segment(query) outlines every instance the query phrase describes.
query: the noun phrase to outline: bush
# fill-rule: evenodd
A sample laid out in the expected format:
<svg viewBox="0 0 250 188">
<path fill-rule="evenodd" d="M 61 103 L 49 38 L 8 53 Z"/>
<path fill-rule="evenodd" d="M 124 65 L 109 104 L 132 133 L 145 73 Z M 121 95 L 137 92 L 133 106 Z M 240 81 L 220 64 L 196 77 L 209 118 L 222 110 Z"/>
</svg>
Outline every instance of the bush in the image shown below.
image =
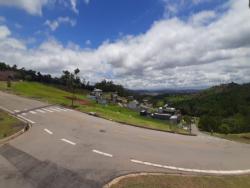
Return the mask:
<svg viewBox="0 0 250 188">
<path fill-rule="evenodd" d="M 229 125 L 225 123 L 224 122 L 221 126 L 220 124 L 219 131 L 221 133 L 226 134 L 226 135 L 230 133 L 230 125 Z"/>
</svg>

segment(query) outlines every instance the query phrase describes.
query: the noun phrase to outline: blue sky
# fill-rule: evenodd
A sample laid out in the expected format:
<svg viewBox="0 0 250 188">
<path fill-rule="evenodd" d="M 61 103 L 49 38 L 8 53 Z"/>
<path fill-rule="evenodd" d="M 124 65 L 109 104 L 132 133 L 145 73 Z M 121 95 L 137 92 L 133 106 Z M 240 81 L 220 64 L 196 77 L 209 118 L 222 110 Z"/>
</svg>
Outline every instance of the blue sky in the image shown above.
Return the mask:
<svg viewBox="0 0 250 188">
<path fill-rule="evenodd" d="M 105 1 L 101 0 L 92 0 L 87 3 L 83 0 L 78 0 L 76 10 L 77 8 L 78 13 L 74 12 L 70 6 L 70 0 L 65 6 L 59 1 L 52 2 L 46 6 L 41 7 L 42 15 L 38 15 L 41 13 L 31 13 L 20 8 L 9 6 L 0 6 L 1 15 L 7 19 L 7 24 L 12 30 L 14 36 L 26 39 L 33 37 L 37 39 L 36 46 L 49 36 L 53 37 L 61 42 L 65 45 L 69 42 L 73 42 L 83 47 L 84 47 L 91 42 L 91 48 L 97 48 L 102 43 L 107 40 L 114 41 L 125 35 L 138 35 L 147 31 L 155 21 L 163 19 L 166 14 L 169 14 L 169 17 L 177 16 L 185 20 L 189 15 L 204 9 L 206 10 L 218 8 L 226 0 L 208 1 L 204 1 L 204 3 L 198 3 L 192 6 L 182 7 L 181 11 L 175 14 L 170 11 L 166 11 L 165 7 L 166 5 L 164 0 L 109 0 Z M 48 19 L 52 21 L 58 19 L 58 17 L 67 17 L 76 23 L 73 27 L 68 24 L 62 24 L 54 31 L 50 31 L 50 30 L 45 23 Z M 172 0 L 171 3 L 177 2 Z"/>
<path fill-rule="evenodd" d="M 83 1 L 77 1 L 77 7 L 78 13 L 76 13 L 70 8 L 70 4 L 65 6 L 57 2 L 54 4 L 42 7 L 42 15 L 33 15 L 22 9 L 9 6 L 1 6 L 0 9 L 1 15 L 7 19 L 8 25 L 12 30 L 14 35 L 21 38 L 26 38 L 33 37 L 37 38 L 41 43 L 49 34 L 66 45 L 70 41 L 84 47 L 86 41 L 91 41 L 91 47 L 94 48 L 98 47 L 104 40 L 115 40 L 123 35 L 137 35 L 147 31 L 155 20 L 161 19 L 164 11 L 164 7 L 162 1 L 148 0 L 125 0 L 127 1 L 119 0 L 110 0 L 106 1 L 98 0 L 91 0 L 88 4 Z M 55 20 L 59 17 L 68 17 L 76 22 L 76 23 L 73 27 L 68 24 L 63 24 L 54 31 L 52 33 L 45 24 L 46 20 Z M 22 28 L 15 28 L 16 23 L 22 26 Z M 42 33 L 37 34 L 38 30 Z"/>
<path fill-rule="evenodd" d="M 20 67 L 32 68 L 39 71 L 57 76 L 65 69 L 72 69 L 79 67 L 81 71 L 81 77 L 94 83 L 103 79 L 111 79 L 130 88 L 142 89 L 177 88 L 196 88 L 234 81 L 241 83 L 250 81 L 249 75 L 249 40 L 245 40 L 250 29 L 250 24 L 244 24 L 250 14 L 247 0 L 146 0 L 37 0 L 12 0 L 0 0 L 0 52 L 0 60 L 10 64 L 16 64 Z"/>
</svg>

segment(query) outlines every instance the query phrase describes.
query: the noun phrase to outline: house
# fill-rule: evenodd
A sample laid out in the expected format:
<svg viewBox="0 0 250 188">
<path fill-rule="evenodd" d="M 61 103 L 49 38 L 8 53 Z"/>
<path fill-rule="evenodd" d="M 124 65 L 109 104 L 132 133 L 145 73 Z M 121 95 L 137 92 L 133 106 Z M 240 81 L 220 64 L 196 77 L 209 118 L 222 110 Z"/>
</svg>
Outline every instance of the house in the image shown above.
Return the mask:
<svg viewBox="0 0 250 188">
<path fill-rule="evenodd" d="M 165 103 L 164 108 L 166 108 L 170 105 L 166 104 Z"/>
<path fill-rule="evenodd" d="M 157 111 L 159 112 L 157 113 L 163 113 L 163 108 L 161 107 L 159 107 Z"/>
<path fill-rule="evenodd" d="M 141 105 L 145 106 L 149 108 L 152 108 L 153 106 L 153 104 L 148 101 L 150 100 L 144 99 L 143 100 L 143 101 Z"/>
<path fill-rule="evenodd" d="M 176 111 L 176 109 L 171 107 L 165 107 L 164 110 L 164 112 L 169 113 L 175 113 Z"/>
<path fill-rule="evenodd" d="M 154 118 L 165 120 L 169 120 L 171 116 L 171 114 L 161 113 L 155 113 L 151 116 Z"/>
<path fill-rule="evenodd" d="M 174 115 L 170 117 L 170 123 L 175 124 L 177 124 L 178 117 L 175 115 Z"/>
<path fill-rule="evenodd" d="M 147 116 L 148 115 L 147 110 L 141 110 L 140 113 L 141 116 Z"/>
<path fill-rule="evenodd" d="M 134 101 L 130 101 L 127 105 L 128 108 L 134 110 L 138 110 L 139 104 L 140 103 L 136 100 L 132 100 Z"/>
<path fill-rule="evenodd" d="M 170 123 L 175 124 L 176 124 L 180 123 L 181 117 L 182 116 L 178 114 L 176 115 L 172 115 L 169 120 L 170 120 Z"/>
<path fill-rule="evenodd" d="M 115 103 L 119 102 L 117 101 L 118 97 L 118 96 L 117 92 L 113 92 L 115 93 L 111 93 L 111 102 Z"/>
<path fill-rule="evenodd" d="M 91 95 L 96 97 L 97 98 L 98 98 L 102 97 L 103 91 L 100 89 L 95 88 L 91 93 Z"/>
</svg>

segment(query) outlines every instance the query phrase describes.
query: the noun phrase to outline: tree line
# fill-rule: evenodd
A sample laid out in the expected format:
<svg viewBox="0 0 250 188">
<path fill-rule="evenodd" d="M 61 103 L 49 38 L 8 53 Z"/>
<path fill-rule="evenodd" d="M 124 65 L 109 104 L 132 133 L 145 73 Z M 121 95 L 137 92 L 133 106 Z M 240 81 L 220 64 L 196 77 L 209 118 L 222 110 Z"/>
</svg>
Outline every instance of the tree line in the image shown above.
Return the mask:
<svg viewBox="0 0 250 188">
<path fill-rule="evenodd" d="M 250 84 L 245 84 L 241 85 L 233 83 L 229 84 L 214 87 L 197 94 L 191 96 L 185 100 L 178 101 L 174 104 L 181 110 L 183 114 L 200 117 L 199 126 L 200 129 L 205 131 L 212 132 L 216 132 L 228 134 L 229 133 L 235 133 L 250 132 Z"/>
<path fill-rule="evenodd" d="M 102 80 L 101 82 L 97 82 L 96 84 L 91 85 L 90 82 L 80 78 L 78 75 L 79 75 L 80 71 L 78 68 L 71 72 L 67 70 L 62 70 L 62 75 L 58 77 L 54 77 L 49 74 L 43 74 L 40 72 L 35 71 L 30 69 L 28 70 L 23 67 L 24 68 L 19 68 L 15 65 L 11 66 L 3 62 L 0 62 L 0 71 L 13 71 L 14 73 L 14 77 L 10 76 L 9 79 L 12 80 L 18 80 L 33 81 L 48 84 L 52 84 L 56 86 L 63 87 L 64 89 L 72 91 L 73 94 L 77 89 L 81 89 L 92 90 L 95 88 L 101 89 L 105 92 L 116 92 L 121 96 L 125 96 L 129 95 L 129 91 L 126 89 L 121 85 L 113 83 L 113 81 Z"/>
</svg>

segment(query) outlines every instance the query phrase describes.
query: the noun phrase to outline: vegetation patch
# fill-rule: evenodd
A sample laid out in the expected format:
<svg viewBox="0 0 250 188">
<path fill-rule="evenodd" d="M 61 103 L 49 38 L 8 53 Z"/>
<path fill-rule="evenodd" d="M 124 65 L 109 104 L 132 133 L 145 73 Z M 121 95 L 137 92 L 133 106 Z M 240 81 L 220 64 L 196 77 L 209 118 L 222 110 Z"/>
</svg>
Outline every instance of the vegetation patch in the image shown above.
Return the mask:
<svg viewBox="0 0 250 188">
<path fill-rule="evenodd" d="M 193 116 L 200 117 L 199 125 L 199 129 L 209 132 L 214 132 L 226 134 L 230 134 L 245 133 L 250 132 L 250 84 L 245 84 L 241 85 L 233 83 L 230 84 L 227 84 L 213 87 L 209 89 L 203 91 L 185 98 L 184 96 L 183 100 L 175 101 L 174 105 L 178 108 L 185 114 Z"/>
<path fill-rule="evenodd" d="M 1 110 L 0 111 L 0 139 L 2 139 L 12 135 L 24 128 L 24 123 L 13 117 L 9 115 L 5 112 Z"/>
<path fill-rule="evenodd" d="M 215 136 L 229 140 L 234 141 L 235 141 L 243 143 L 250 144 L 250 133 L 233 134 L 223 134 L 215 133 L 214 136 Z"/>
<path fill-rule="evenodd" d="M 195 176 L 173 175 L 143 175 L 145 176 L 140 176 L 125 178 L 121 180 L 116 184 L 111 186 L 111 188 L 249 188 L 250 186 L 250 175 L 234 176 Z"/>
</svg>

